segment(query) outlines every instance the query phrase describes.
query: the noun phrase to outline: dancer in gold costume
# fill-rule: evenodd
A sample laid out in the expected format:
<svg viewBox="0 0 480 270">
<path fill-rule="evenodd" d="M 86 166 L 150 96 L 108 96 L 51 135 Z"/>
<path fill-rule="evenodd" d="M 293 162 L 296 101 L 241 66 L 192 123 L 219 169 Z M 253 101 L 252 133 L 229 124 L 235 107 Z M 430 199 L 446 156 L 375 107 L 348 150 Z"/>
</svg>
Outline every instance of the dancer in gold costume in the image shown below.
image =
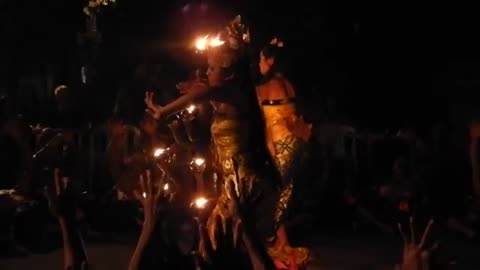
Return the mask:
<svg viewBox="0 0 480 270">
<path fill-rule="evenodd" d="M 269 250 L 270 255 L 275 259 L 287 264 L 293 256 L 297 265 L 305 264 L 310 254 L 307 248 L 292 248 L 289 243 L 284 223 L 285 218 L 292 200 L 292 196 L 299 171 L 305 157 L 306 144 L 311 134 L 311 125 L 304 122 L 302 117 L 297 114 L 295 99 L 295 91 L 292 85 L 282 74 L 282 52 L 284 48 L 284 43 L 276 38 L 261 50 L 259 65 L 260 71 L 263 76 L 262 83 L 256 87 L 257 98 L 263 112 L 265 126 L 266 144 L 269 151 L 282 178 L 280 197 L 274 215 L 276 226 L 276 242 Z"/>
<path fill-rule="evenodd" d="M 247 201 L 254 197 L 253 192 L 257 177 L 254 171 L 252 156 L 252 144 L 250 139 L 252 135 L 251 119 L 260 119 L 260 115 L 254 115 L 256 105 L 253 93 L 253 85 L 249 79 L 250 75 L 248 62 L 245 47 L 249 37 L 246 27 L 242 23 L 239 15 L 218 35 L 215 42 L 207 42 L 207 47 L 205 51 L 207 55 L 209 67 L 207 74 L 208 80 L 204 81 L 197 79 L 188 82 L 180 83 L 177 86 L 184 95 L 163 107 L 153 103 L 151 93 L 147 93 L 145 100 L 149 111 L 157 119 L 185 107 L 192 102 L 202 99 L 209 99 L 214 109 L 214 113 L 211 128 L 212 140 L 218 163 L 220 182 L 226 185 L 233 183 L 240 198 Z M 227 191 L 230 187 L 225 187 L 219 197 L 217 203 L 207 223 L 207 227 L 213 247 L 216 248 L 215 235 L 218 230 L 226 230 L 226 221 L 230 216 L 217 205 L 229 200 Z M 216 228 L 216 220 L 220 216 L 223 228 Z"/>
</svg>

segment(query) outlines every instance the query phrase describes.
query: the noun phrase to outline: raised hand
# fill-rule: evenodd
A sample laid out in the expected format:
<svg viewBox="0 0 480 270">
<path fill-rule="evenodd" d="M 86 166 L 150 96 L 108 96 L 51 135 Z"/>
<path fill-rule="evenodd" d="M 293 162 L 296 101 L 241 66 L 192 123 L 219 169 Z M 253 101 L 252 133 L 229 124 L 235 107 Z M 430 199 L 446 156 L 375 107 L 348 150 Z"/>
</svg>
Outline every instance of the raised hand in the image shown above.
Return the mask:
<svg viewBox="0 0 480 270">
<path fill-rule="evenodd" d="M 140 262 L 143 256 L 144 251 L 147 245 L 150 241 L 150 238 L 154 230 L 156 218 L 162 202 L 169 201 L 173 198 L 173 193 L 169 193 L 167 189 L 164 188 L 165 184 L 164 182 L 165 174 L 156 187 L 152 182 L 151 174 L 148 169 L 144 175 L 140 175 L 140 191 L 136 190 L 134 191 L 134 195 L 138 201 L 142 204 L 144 212 L 144 221 L 141 233 L 135 250 L 130 261 L 128 269 L 131 270 L 135 270 L 139 269 Z"/>
<path fill-rule="evenodd" d="M 429 233 L 434 222 L 433 220 L 430 220 L 427 225 L 420 241 L 417 245 L 416 241 L 416 237 L 414 229 L 413 218 L 410 218 L 410 228 L 411 238 L 409 242 L 406 236 L 402 229 L 401 224 L 398 224 L 399 230 L 404 242 L 403 255 L 403 261 L 399 269 L 402 270 L 429 270 L 429 261 L 431 252 L 435 250 L 438 246 L 438 243 L 436 243 L 429 249 L 424 248 L 427 237 Z"/>
<path fill-rule="evenodd" d="M 154 93 L 149 91 L 148 90 L 145 94 L 145 96 L 144 101 L 147 107 L 146 111 L 155 119 L 160 119 L 163 115 L 164 114 L 163 109 L 160 105 L 155 104 L 154 99 L 153 100 Z"/>
<path fill-rule="evenodd" d="M 140 175 L 140 193 L 138 190 L 134 190 L 134 195 L 136 199 L 140 202 L 143 208 L 144 212 L 144 226 L 146 225 L 151 226 L 152 230 L 159 209 L 162 201 L 171 201 L 173 197 L 173 193 L 168 193 L 164 188 L 164 176 L 161 180 L 157 186 L 152 183 L 152 179 L 151 174 L 149 170 L 147 170 L 144 178 L 144 175 Z"/>
</svg>

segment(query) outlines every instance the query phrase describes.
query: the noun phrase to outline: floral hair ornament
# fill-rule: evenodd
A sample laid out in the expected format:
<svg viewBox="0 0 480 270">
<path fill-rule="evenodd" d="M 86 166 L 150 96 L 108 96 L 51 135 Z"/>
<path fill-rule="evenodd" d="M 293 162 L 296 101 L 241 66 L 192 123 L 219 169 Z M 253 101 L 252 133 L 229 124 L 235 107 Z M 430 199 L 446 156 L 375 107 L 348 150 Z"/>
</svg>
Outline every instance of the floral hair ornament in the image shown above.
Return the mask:
<svg viewBox="0 0 480 270">
<path fill-rule="evenodd" d="M 279 40 L 276 36 L 275 38 L 272 39 L 270 43 L 270 44 L 278 47 L 281 48 L 284 46 L 284 42 Z"/>
</svg>

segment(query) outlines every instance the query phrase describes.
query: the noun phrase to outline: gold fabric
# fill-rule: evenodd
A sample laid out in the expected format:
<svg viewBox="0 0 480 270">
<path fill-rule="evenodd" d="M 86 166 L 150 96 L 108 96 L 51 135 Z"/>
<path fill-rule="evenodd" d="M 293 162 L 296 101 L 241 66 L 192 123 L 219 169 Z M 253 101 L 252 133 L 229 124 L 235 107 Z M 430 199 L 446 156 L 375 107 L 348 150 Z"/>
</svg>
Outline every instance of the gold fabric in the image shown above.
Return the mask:
<svg viewBox="0 0 480 270">
<path fill-rule="evenodd" d="M 230 67 L 239 61 L 240 58 L 244 56 L 245 52 L 246 44 L 249 43 L 249 32 L 246 26 L 242 21 L 241 16 L 236 16 L 219 34 L 218 32 L 218 37 L 225 42 L 223 45 L 217 46 L 210 46 L 207 51 L 208 62 L 210 66 L 220 66 L 224 68 Z"/>
<path fill-rule="evenodd" d="M 217 117 L 214 121 L 211 127 L 211 131 L 213 143 L 217 157 L 217 162 L 219 166 L 219 175 L 224 187 L 218 199 L 217 205 L 214 209 L 207 222 L 207 227 L 212 245 L 216 249 L 215 236 L 217 232 L 216 219 L 219 215 L 222 221 L 223 232 L 226 233 L 226 225 L 227 219 L 231 218 L 231 213 L 226 213 L 220 205 L 229 200 L 227 190 L 229 190 L 229 184 L 234 184 L 237 195 L 241 198 L 248 199 L 252 192 L 253 186 L 256 179 L 255 175 L 251 168 L 250 159 L 247 150 L 248 136 L 249 130 L 248 119 L 235 119 L 233 118 L 225 119 Z"/>
<path fill-rule="evenodd" d="M 297 119 L 295 107 L 294 103 L 286 103 L 288 104 L 276 105 L 263 105 L 262 108 L 263 113 L 266 127 L 267 145 L 271 153 L 276 153 L 272 143 L 276 141 L 282 140 L 293 135 L 293 124 Z"/>
<path fill-rule="evenodd" d="M 274 218 L 277 225 L 279 225 L 282 221 L 284 217 L 285 216 L 292 197 L 293 189 L 293 182 L 290 182 L 288 185 L 283 188 L 282 188 L 277 205 L 275 209 Z"/>
<path fill-rule="evenodd" d="M 295 264 L 301 267 L 306 266 L 311 260 L 311 251 L 307 248 L 301 247 L 297 247 L 293 248 L 288 245 L 283 245 L 285 246 L 273 247 L 268 249 L 269 255 L 275 260 L 277 260 L 290 267 L 291 259 L 292 255 L 295 260 Z"/>
<path fill-rule="evenodd" d="M 290 102 L 290 103 L 271 105 L 262 105 L 266 125 L 267 141 L 270 151 L 273 155 L 276 165 L 282 177 L 283 185 L 275 210 L 274 217 L 276 226 L 282 224 L 292 200 L 292 195 L 294 191 L 296 172 L 301 161 L 303 141 L 295 133 L 295 125 L 305 125 L 296 115 L 295 104 Z M 308 248 L 298 247 L 294 248 L 287 244 L 283 245 L 271 247 L 268 251 L 271 257 L 281 262 L 286 265 L 290 265 L 291 257 L 295 258 L 295 263 L 300 266 L 306 265 L 310 257 L 310 252 Z"/>
<path fill-rule="evenodd" d="M 276 224 L 280 224 L 284 217 L 291 200 L 294 186 L 293 181 L 293 172 L 298 154 L 301 146 L 301 141 L 295 135 L 293 129 L 294 124 L 298 119 L 296 112 L 294 103 L 288 103 L 277 105 L 263 105 L 262 108 L 265 120 L 267 139 L 267 143 L 271 144 L 269 147 L 271 154 L 273 151 L 274 160 L 284 183 L 274 215 Z"/>
</svg>

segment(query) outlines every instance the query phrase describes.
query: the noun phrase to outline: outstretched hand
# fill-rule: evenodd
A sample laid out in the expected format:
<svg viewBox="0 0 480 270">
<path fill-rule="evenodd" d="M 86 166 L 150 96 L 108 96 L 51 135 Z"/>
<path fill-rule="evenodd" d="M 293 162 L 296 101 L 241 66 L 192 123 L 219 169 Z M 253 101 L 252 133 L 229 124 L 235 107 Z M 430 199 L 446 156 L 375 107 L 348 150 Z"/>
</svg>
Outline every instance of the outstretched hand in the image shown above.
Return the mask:
<svg viewBox="0 0 480 270">
<path fill-rule="evenodd" d="M 163 176 L 157 187 L 152 182 L 151 172 L 147 170 L 144 178 L 144 175 L 140 175 L 140 186 L 141 188 L 140 193 L 138 190 L 134 190 L 134 195 L 136 199 L 140 202 L 143 208 L 144 214 L 144 225 L 154 225 L 156 217 L 160 208 L 162 202 L 167 201 L 171 201 L 173 197 L 173 193 L 169 193 L 167 189 L 164 189 L 165 185 Z"/>
<path fill-rule="evenodd" d="M 164 112 L 163 111 L 163 107 L 162 107 L 154 102 L 154 97 L 153 99 L 154 94 L 153 92 L 147 91 L 145 94 L 145 96 L 144 101 L 147 107 L 146 111 L 155 119 L 159 119 L 163 116 Z"/>
<path fill-rule="evenodd" d="M 416 237 L 414 229 L 413 218 L 410 218 L 410 229 L 411 237 L 410 241 L 408 241 L 400 223 L 398 224 L 399 230 L 404 242 L 403 255 L 403 261 L 400 270 L 429 270 L 429 261 L 431 252 L 435 250 L 438 246 L 438 242 L 434 244 L 431 248 L 427 249 L 424 248 L 427 237 L 429 233 L 434 222 L 433 220 L 430 220 L 427 225 L 420 241 L 417 245 L 416 241 Z"/>
</svg>

